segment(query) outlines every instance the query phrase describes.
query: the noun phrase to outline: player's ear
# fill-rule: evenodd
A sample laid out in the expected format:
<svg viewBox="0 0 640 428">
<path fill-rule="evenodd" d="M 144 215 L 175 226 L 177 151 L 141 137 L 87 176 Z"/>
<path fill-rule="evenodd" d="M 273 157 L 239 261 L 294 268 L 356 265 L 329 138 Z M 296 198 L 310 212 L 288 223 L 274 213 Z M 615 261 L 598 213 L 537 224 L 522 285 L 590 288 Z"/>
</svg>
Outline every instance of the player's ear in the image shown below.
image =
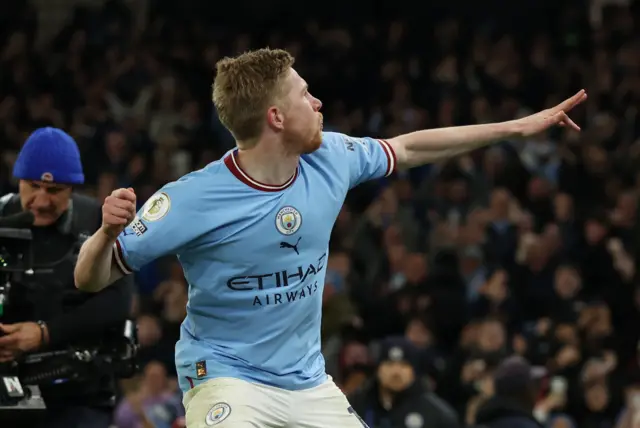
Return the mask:
<svg viewBox="0 0 640 428">
<path fill-rule="evenodd" d="M 270 106 L 267 112 L 267 120 L 269 127 L 276 131 L 281 131 L 284 127 L 284 116 L 282 110 L 276 106 Z"/>
</svg>

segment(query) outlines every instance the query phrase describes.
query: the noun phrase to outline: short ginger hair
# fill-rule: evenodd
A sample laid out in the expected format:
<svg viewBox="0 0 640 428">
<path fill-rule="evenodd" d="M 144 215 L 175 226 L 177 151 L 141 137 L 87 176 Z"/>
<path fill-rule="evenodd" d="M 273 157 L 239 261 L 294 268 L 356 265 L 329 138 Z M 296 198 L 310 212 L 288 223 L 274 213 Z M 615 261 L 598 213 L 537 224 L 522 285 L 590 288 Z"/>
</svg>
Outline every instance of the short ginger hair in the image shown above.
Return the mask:
<svg viewBox="0 0 640 428">
<path fill-rule="evenodd" d="M 236 57 L 226 57 L 217 62 L 216 67 L 217 72 L 213 85 L 213 99 L 220 121 L 232 134 L 236 140 L 251 144 L 257 140 L 263 128 L 265 111 L 283 95 L 283 82 L 294 62 L 294 58 L 285 50 L 264 48 L 258 50 L 246 52 Z"/>
</svg>

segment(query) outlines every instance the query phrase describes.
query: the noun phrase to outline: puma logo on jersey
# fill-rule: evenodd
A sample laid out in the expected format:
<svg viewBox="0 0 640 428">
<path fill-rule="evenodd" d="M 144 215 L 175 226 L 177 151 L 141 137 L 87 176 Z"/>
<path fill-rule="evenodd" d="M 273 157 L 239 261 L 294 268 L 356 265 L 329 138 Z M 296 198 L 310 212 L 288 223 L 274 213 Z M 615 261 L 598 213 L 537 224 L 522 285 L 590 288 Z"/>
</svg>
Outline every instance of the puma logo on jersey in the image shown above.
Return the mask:
<svg viewBox="0 0 640 428">
<path fill-rule="evenodd" d="M 293 249 L 296 253 L 299 256 L 298 245 L 301 239 L 301 237 L 299 237 L 295 244 L 291 244 L 287 242 L 284 242 L 284 241 L 280 243 L 280 248 L 288 248 Z"/>
</svg>

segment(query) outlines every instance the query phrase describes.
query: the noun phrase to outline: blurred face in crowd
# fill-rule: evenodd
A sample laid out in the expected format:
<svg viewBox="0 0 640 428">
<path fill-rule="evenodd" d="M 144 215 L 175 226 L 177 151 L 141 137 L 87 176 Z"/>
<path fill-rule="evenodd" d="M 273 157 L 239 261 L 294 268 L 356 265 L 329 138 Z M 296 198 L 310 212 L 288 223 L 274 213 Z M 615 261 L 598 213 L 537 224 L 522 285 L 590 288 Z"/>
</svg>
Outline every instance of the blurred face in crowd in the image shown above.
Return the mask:
<svg viewBox="0 0 640 428">
<path fill-rule="evenodd" d="M 492 192 L 491 196 L 490 205 L 490 209 L 492 213 L 495 220 L 504 220 L 508 218 L 509 205 L 510 201 L 510 196 L 508 192 L 504 189 L 497 189 Z"/>
<path fill-rule="evenodd" d="M 549 194 L 550 187 L 547 181 L 539 177 L 535 177 L 530 180 L 528 184 L 528 189 L 529 197 L 533 200 L 537 200 L 541 199 L 546 198 Z"/>
<path fill-rule="evenodd" d="M 549 252 L 551 249 L 547 247 L 547 245 L 544 239 L 538 238 L 533 241 L 528 250 L 526 259 L 527 265 L 531 271 L 538 272 L 542 270 L 546 265 L 549 258 L 551 254 Z"/>
<path fill-rule="evenodd" d="M 366 345 L 358 342 L 350 342 L 343 348 L 342 361 L 344 367 L 351 367 L 355 365 L 368 365 L 370 362 L 370 358 L 369 351 Z"/>
<path fill-rule="evenodd" d="M 413 284 L 417 284 L 426 279 L 427 273 L 427 265 L 426 258 L 423 254 L 417 253 L 412 253 L 406 258 L 404 266 L 405 268 L 404 270 L 405 276 L 408 282 Z"/>
<path fill-rule="evenodd" d="M 596 146 L 590 146 L 585 148 L 584 157 L 586 166 L 589 172 L 596 174 L 601 174 L 607 171 L 607 155 L 605 151 L 602 147 Z"/>
<path fill-rule="evenodd" d="M 400 361 L 384 361 L 379 365 L 377 373 L 379 382 L 381 387 L 392 392 L 401 392 L 407 389 L 415 381 L 415 375 L 413 367 L 408 363 Z"/>
<path fill-rule="evenodd" d="M 585 389 L 584 395 L 585 403 L 589 411 L 597 413 L 602 412 L 606 409 L 609 404 L 609 393 L 608 389 L 606 385 L 602 383 L 598 383 Z"/>
<path fill-rule="evenodd" d="M 20 180 L 19 185 L 19 191 L 21 203 L 23 210 L 32 212 L 35 217 L 34 226 L 48 226 L 54 224 L 68 208 L 72 190 L 71 186 L 60 184 L 41 181 Z"/>
<path fill-rule="evenodd" d="M 138 335 L 138 339 L 141 346 L 144 347 L 151 346 L 158 342 L 161 336 L 161 330 L 158 322 L 155 318 L 148 316 L 142 316 L 137 319 Z"/>
<path fill-rule="evenodd" d="M 593 308 L 593 322 L 591 323 L 587 332 L 588 336 L 595 337 L 606 337 L 612 333 L 612 328 L 611 313 L 610 308 L 603 304 L 602 305 L 598 305 Z"/>
<path fill-rule="evenodd" d="M 492 178 L 497 176 L 501 172 L 504 167 L 505 161 L 504 156 L 500 150 L 496 148 L 491 148 L 486 151 L 483 160 L 483 168 L 488 177 Z"/>
<path fill-rule="evenodd" d="M 600 243 L 606 237 L 608 232 L 606 227 L 601 223 L 593 219 L 589 219 L 585 224 L 585 236 L 587 241 L 589 245 L 596 245 Z"/>
<path fill-rule="evenodd" d="M 412 191 L 413 193 L 412 185 L 410 181 L 405 179 L 398 179 L 393 185 L 394 189 L 399 200 L 404 201 L 410 201 L 412 197 Z"/>
<path fill-rule="evenodd" d="M 581 286 L 581 281 L 577 272 L 573 267 L 567 266 L 560 266 L 555 273 L 555 290 L 558 296 L 565 300 L 573 298 L 577 293 Z"/>
<path fill-rule="evenodd" d="M 562 239 L 559 227 L 555 223 L 546 225 L 542 234 L 542 240 L 544 244 L 547 249 L 548 253 L 552 254 L 559 250 L 562 246 Z"/>
<path fill-rule="evenodd" d="M 144 385 L 145 391 L 152 396 L 162 394 L 165 390 L 167 386 L 167 375 L 166 370 L 162 364 L 157 362 L 152 362 L 147 364 L 144 370 Z"/>
<path fill-rule="evenodd" d="M 460 259 L 461 274 L 465 276 L 473 274 L 482 264 L 481 256 L 469 255 L 463 255 Z"/>
<path fill-rule="evenodd" d="M 480 325 L 478 332 L 478 338 L 477 342 L 479 350 L 486 352 L 495 352 L 500 350 L 505 346 L 506 334 L 503 326 L 499 321 L 492 320 L 486 321 Z"/>
<path fill-rule="evenodd" d="M 392 223 L 384 232 L 383 239 L 385 248 L 389 248 L 395 245 L 402 245 L 402 241 L 403 242 L 400 228 L 396 225 Z"/>
<path fill-rule="evenodd" d="M 578 331 L 575 325 L 569 324 L 559 324 L 555 330 L 555 337 L 558 342 L 565 344 L 577 346 L 579 345 L 579 340 Z"/>
<path fill-rule="evenodd" d="M 396 193 L 390 186 L 384 190 L 380 196 L 379 200 L 381 209 L 381 213 L 383 216 L 392 217 L 397 213 L 398 202 Z"/>
<path fill-rule="evenodd" d="M 573 428 L 574 426 L 572 422 L 569 418 L 560 416 L 562 417 L 556 417 L 551 423 L 550 428 Z"/>
<path fill-rule="evenodd" d="M 625 192 L 619 196 L 616 206 L 617 210 L 623 218 L 623 220 L 629 221 L 633 221 L 636 214 L 637 202 L 636 198 L 634 194 L 629 192 Z"/>
<path fill-rule="evenodd" d="M 105 198 L 110 195 L 113 190 L 117 188 L 118 180 L 116 174 L 112 173 L 102 173 L 98 179 L 97 196 L 99 201 L 104 201 Z"/>
<path fill-rule="evenodd" d="M 567 194 L 561 193 L 555 196 L 554 201 L 554 208 L 555 218 L 557 221 L 564 222 L 571 220 L 573 216 L 573 202 L 571 196 Z"/>
<path fill-rule="evenodd" d="M 466 182 L 462 179 L 457 179 L 450 183 L 449 187 L 449 191 L 448 193 L 450 201 L 454 203 L 462 203 L 466 201 L 468 193 L 468 187 Z"/>
<path fill-rule="evenodd" d="M 404 245 L 392 245 L 387 251 L 390 267 L 393 272 L 397 272 L 402 271 L 406 260 L 407 251 Z"/>
<path fill-rule="evenodd" d="M 408 340 L 412 342 L 415 347 L 423 349 L 428 347 L 432 344 L 433 338 L 431 331 L 427 327 L 424 322 L 419 319 L 414 319 L 409 322 L 406 331 L 406 336 Z"/>
<path fill-rule="evenodd" d="M 122 159 L 125 154 L 126 144 L 126 137 L 122 132 L 118 131 L 110 131 L 106 136 L 105 146 L 107 155 L 112 161 L 118 161 Z"/>
</svg>

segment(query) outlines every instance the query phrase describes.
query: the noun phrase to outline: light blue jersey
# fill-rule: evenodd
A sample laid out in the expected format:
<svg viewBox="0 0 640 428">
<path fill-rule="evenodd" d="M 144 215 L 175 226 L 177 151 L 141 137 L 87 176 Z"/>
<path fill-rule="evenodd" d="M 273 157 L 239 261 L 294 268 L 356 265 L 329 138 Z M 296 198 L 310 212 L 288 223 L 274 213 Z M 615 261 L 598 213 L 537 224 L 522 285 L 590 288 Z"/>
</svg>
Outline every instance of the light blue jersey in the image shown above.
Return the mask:
<svg viewBox="0 0 640 428">
<path fill-rule="evenodd" d="M 324 360 L 320 348 L 321 305 L 331 230 L 349 189 L 367 180 L 387 176 L 393 172 L 397 160 L 391 146 L 385 141 L 326 132 L 320 149 L 311 154 L 302 156 L 296 173 L 282 186 L 265 185 L 254 180 L 239 168 L 236 150 L 228 152 L 222 159 L 165 186 L 146 203 L 130 226 L 118 237 L 115 247 L 115 259 L 122 272 L 130 273 L 161 256 L 175 254 L 182 265 L 189 288 L 187 315 L 181 327 L 181 335 L 176 347 L 176 365 L 182 389 L 186 390 L 202 380 L 217 377 L 231 377 L 290 390 L 313 388 L 326 380 Z"/>
</svg>

